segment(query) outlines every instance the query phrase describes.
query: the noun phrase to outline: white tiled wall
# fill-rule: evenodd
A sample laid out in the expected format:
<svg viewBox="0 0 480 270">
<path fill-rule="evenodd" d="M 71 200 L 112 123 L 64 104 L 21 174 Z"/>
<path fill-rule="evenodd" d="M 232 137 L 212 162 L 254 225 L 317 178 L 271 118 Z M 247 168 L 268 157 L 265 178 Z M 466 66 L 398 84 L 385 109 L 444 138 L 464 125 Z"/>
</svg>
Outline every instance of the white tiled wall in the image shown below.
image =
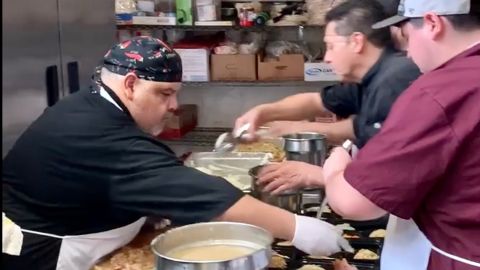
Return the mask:
<svg viewBox="0 0 480 270">
<path fill-rule="evenodd" d="M 185 86 L 180 93 L 179 102 L 182 104 L 190 103 L 199 105 L 199 127 L 232 127 L 235 119 L 250 108 L 256 105 L 281 99 L 287 96 L 303 92 L 314 92 L 319 91 L 318 87 L 295 87 L 291 86 L 287 87 L 263 86 L 257 87 L 220 86 Z"/>
</svg>

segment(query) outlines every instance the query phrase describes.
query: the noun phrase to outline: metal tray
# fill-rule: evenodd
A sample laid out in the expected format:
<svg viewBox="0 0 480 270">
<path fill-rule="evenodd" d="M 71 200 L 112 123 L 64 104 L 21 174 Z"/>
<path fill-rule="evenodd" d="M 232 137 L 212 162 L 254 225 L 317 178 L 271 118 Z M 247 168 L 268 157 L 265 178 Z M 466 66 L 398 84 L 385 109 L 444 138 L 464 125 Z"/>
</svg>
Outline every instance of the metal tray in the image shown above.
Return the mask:
<svg viewBox="0 0 480 270">
<path fill-rule="evenodd" d="M 305 259 L 300 262 L 296 267 L 290 269 L 299 269 L 301 266 L 306 265 L 316 265 L 321 267 L 325 269 L 326 270 L 334 270 L 333 263 L 331 262 L 325 262 L 313 261 Z M 348 263 L 353 266 L 354 266 L 359 270 L 379 270 L 379 266 L 375 265 L 368 264 L 354 263 Z"/>
<path fill-rule="evenodd" d="M 361 260 L 353 258 L 356 253 L 361 249 L 366 249 L 370 250 L 374 252 L 380 257 L 383 246 L 382 244 L 373 242 L 367 243 L 349 242 L 355 250 L 355 253 L 350 253 L 343 251 L 333 254 L 325 258 L 312 258 L 307 255 L 303 256 L 303 260 L 306 260 L 314 264 L 322 262 L 326 262 L 326 263 L 334 261 L 336 259 L 340 259 L 344 258 L 350 263 L 369 265 L 380 265 L 380 259 L 372 260 Z"/>
<path fill-rule="evenodd" d="M 259 165 L 263 165 L 269 162 L 269 154 L 265 153 L 256 153 L 252 152 L 238 153 L 198 152 L 196 153 L 192 153 L 184 162 L 185 166 L 196 168 L 205 168 L 209 170 L 204 172 L 224 178 L 240 189 L 246 192 L 250 191 L 252 187 L 251 184 L 252 180 L 248 172 L 252 168 Z M 235 181 L 231 180 L 235 177 Z"/>
</svg>

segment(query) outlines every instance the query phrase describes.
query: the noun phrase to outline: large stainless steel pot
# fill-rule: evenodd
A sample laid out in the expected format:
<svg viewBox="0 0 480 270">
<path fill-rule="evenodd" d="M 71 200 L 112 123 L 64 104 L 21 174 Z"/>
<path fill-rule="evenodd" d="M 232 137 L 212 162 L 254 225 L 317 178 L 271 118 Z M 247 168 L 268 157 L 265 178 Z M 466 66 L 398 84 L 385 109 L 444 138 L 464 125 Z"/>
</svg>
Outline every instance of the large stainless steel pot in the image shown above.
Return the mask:
<svg viewBox="0 0 480 270">
<path fill-rule="evenodd" d="M 294 213 L 299 213 L 301 209 L 302 201 L 302 195 L 301 191 L 292 190 L 286 191 L 279 195 L 273 195 L 262 191 L 262 187 L 257 184 L 257 176 L 260 170 L 265 165 L 260 165 L 262 166 L 257 166 L 251 169 L 249 173 L 252 178 L 252 190 L 251 195 L 256 198 L 266 203 L 276 206 Z"/>
<path fill-rule="evenodd" d="M 284 148 L 286 155 L 287 160 L 292 160 L 305 162 L 319 166 L 323 166 L 326 158 L 327 150 L 327 146 L 326 137 L 321 134 L 313 132 L 302 132 L 283 136 L 284 140 Z"/>
<path fill-rule="evenodd" d="M 156 237 L 151 243 L 152 250 L 156 256 L 156 270 L 255 270 L 266 269 L 272 256 L 271 244 L 273 243 L 273 236 L 267 231 L 259 227 L 247 224 L 230 222 L 208 222 L 189 225 L 170 230 L 163 234 Z M 188 261 L 171 258 L 167 254 L 173 250 L 184 247 L 203 247 L 209 245 L 230 245 L 250 248 L 254 251 L 247 256 L 225 261 Z"/>
</svg>

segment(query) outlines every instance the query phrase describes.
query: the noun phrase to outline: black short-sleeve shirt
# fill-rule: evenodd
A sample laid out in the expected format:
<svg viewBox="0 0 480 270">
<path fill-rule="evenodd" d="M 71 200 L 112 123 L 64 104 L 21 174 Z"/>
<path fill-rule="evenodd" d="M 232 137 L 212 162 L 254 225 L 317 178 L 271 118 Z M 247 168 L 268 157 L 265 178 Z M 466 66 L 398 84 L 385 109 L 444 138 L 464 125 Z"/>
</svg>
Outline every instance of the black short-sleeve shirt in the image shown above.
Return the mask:
<svg viewBox="0 0 480 270">
<path fill-rule="evenodd" d="M 322 89 L 321 95 L 324 106 L 330 111 L 343 118 L 355 115 L 354 122 L 354 130 L 356 138 L 356 145 L 361 148 L 365 145 L 367 141 L 379 131 L 397 97 L 415 80 L 420 76 L 420 72 L 417 66 L 401 52 L 395 50 L 395 49 L 388 47 L 384 51 L 379 59 L 358 84 L 348 84 L 344 83 L 331 86 Z"/>
<path fill-rule="evenodd" d="M 153 137 L 141 131 L 131 118 L 97 93 L 85 90 L 71 95 L 45 111 L 21 136 L 3 161 L 2 179 L 3 191 L 3 212 L 22 228 L 60 235 L 78 235 L 105 231 L 126 225 L 144 216 L 167 218 L 177 225 L 209 221 L 220 215 L 242 197 L 243 193 L 223 179 L 207 175 L 195 169 L 185 167 L 169 148 Z M 38 258 L 39 252 L 45 253 L 45 246 L 53 247 L 56 239 L 46 238 L 32 240 L 28 233 L 22 253 L 27 258 Z M 50 256 L 59 250 L 52 248 Z"/>
</svg>

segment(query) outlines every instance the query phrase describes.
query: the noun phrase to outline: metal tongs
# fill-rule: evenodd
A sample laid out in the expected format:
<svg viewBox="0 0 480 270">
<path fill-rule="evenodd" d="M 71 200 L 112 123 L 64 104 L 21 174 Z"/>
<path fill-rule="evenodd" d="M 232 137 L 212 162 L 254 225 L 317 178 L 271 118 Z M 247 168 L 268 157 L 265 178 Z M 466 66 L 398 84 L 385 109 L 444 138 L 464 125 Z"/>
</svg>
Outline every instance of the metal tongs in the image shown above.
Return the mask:
<svg viewBox="0 0 480 270">
<path fill-rule="evenodd" d="M 317 218 L 320 219 L 321 219 L 321 217 L 326 208 L 327 204 L 327 197 L 326 192 L 321 203 L 319 211 L 317 213 Z M 352 141 L 347 139 L 343 142 L 342 147 L 343 148 L 348 152 L 350 152 L 353 146 L 353 142 Z"/>
<path fill-rule="evenodd" d="M 248 123 L 231 132 L 222 133 L 217 139 L 214 146 L 214 152 L 230 152 L 234 150 L 237 144 L 238 144 L 246 140 L 247 133 L 250 127 L 250 123 Z M 259 130 L 254 133 L 258 136 L 265 136 L 269 132 L 266 130 Z"/>
</svg>

